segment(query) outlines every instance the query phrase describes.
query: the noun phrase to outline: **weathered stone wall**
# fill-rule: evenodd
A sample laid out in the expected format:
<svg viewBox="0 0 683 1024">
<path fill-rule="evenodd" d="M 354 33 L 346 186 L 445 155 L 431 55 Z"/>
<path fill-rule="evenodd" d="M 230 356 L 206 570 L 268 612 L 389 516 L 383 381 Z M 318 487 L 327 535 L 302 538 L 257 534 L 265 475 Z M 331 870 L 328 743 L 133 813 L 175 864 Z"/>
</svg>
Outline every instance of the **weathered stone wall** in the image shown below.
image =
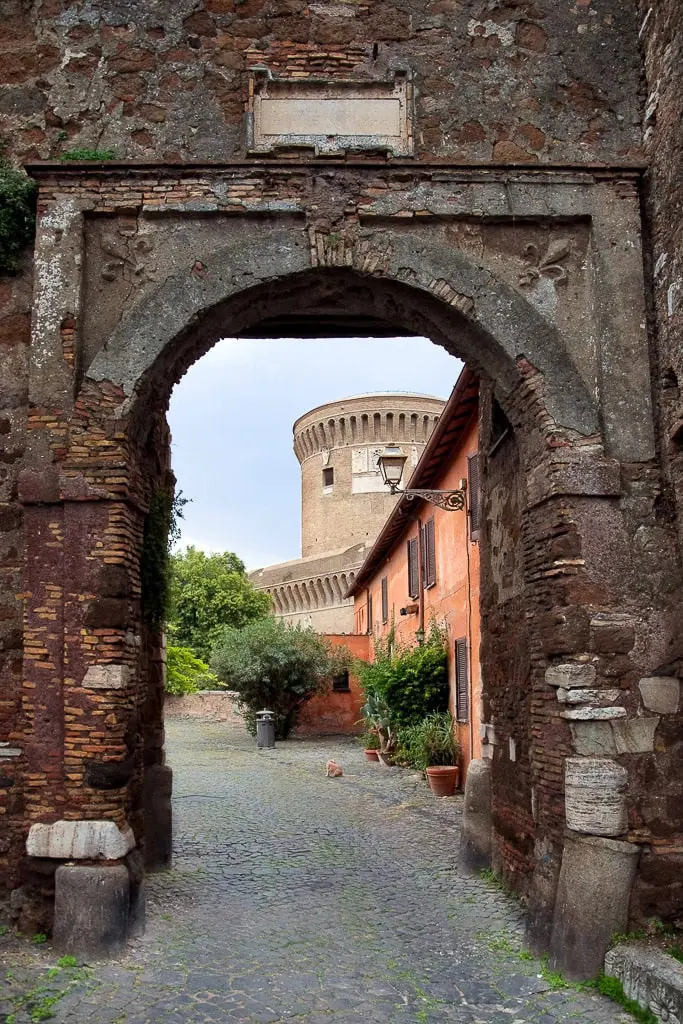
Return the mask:
<svg viewBox="0 0 683 1024">
<path fill-rule="evenodd" d="M 648 163 L 644 191 L 646 219 L 649 231 L 647 256 L 651 277 L 651 317 L 656 409 L 664 489 L 658 500 L 659 520 L 675 516 L 679 543 L 679 553 L 683 553 L 683 281 L 683 140 L 680 129 L 683 122 L 683 8 L 677 0 L 661 0 L 657 3 L 641 3 L 639 7 L 641 18 L 640 38 L 644 59 L 648 93 L 644 121 L 644 150 Z M 679 916 L 683 898 L 683 828 L 680 822 L 680 809 L 683 805 L 683 715 L 662 716 L 658 736 L 667 747 L 667 756 L 656 764 L 651 760 L 641 774 L 643 796 L 639 807 L 653 838 L 648 854 L 641 858 L 640 873 L 634 896 L 634 912 L 644 916 L 653 914 L 655 904 L 669 917 Z M 679 641 L 662 661 L 662 674 L 667 677 L 682 675 L 683 647 L 678 630 Z"/>
<path fill-rule="evenodd" d="M 261 64 L 282 75 L 377 79 L 400 67 L 412 70 L 415 83 L 418 157 L 457 160 L 603 160 L 610 162 L 636 154 L 640 144 L 640 70 L 635 9 L 619 0 L 565 4 L 550 0 L 499 2 L 495 0 L 387 0 L 308 3 L 303 0 L 165 0 L 152 6 L 117 0 L 70 5 L 56 0 L 41 3 L 10 0 L 3 5 L 2 77 L 5 83 L 0 93 L 0 136 L 8 137 L 20 159 L 50 158 L 73 146 L 113 150 L 118 157 L 172 161 L 191 158 L 226 160 L 245 156 L 244 110 L 248 92 L 247 69 Z"/>
</svg>

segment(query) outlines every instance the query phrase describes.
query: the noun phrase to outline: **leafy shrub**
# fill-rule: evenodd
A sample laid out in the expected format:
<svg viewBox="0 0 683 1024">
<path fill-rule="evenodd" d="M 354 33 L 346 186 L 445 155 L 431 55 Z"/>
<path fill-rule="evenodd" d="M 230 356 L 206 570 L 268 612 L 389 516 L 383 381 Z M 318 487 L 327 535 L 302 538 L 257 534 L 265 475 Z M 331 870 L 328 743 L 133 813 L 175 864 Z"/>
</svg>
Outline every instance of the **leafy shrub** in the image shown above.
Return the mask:
<svg viewBox="0 0 683 1024">
<path fill-rule="evenodd" d="M 316 693 L 324 692 L 329 688 L 332 678 L 346 664 L 347 656 L 343 650 L 332 648 L 324 638 L 310 629 L 291 627 L 271 616 L 248 622 L 242 629 L 228 628 L 215 646 L 211 661 L 211 668 L 226 686 L 237 693 L 248 730 L 255 733 L 255 713 L 265 708 L 275 712 L 275 738 L 285 738 L 295 723 L 299 708 Z"/>
<path fill-rule="evenodd" d="M 417 724 L 405 727 L 399 731 L 398 740 L 397 759 L 421 771 L 431 766 L 456 765 L 461 751 L 453 732 L 453 720 L 450 712 L 432 712 Z"/>
<path fill-rule="evenodd" d="M 442 629 L 432 622 L 428 636 L 424 642 L 411 648 L 395 649 L 393 630 L 385 640 L 379 640 L 375 646 L 375 660 L 371 663 L 358 663 L 357 670 L 366 699 L 371 696 L 381 696 L 386 705 L 392 727 L 398 729 L 418 723 L 433 711 L 445 711 L 448 706 L 449 689 L 447 663 L 446 635 Z"/>
<path fill-rule="evenodd" d="M 195 657 L 193 653 L 189 648 L 170 645 L 167 649 L 167 665 L 166 692 L 175 695 L 183 695 L 196 692 L 201 689 L 210 687 L 215 688 L 219 686 L 219 682 L 206 663 Z"/>
<path fill-rule="evenodd" d="M 37 188 L 36 183 L 24 173 L 12 167 L 7 160 L 0 156 L 0 272 L 12 274 L 18 270 L 18 258 L 23 248 L 31 242 L 35 233 L 35 217 Z"/>
</svg>

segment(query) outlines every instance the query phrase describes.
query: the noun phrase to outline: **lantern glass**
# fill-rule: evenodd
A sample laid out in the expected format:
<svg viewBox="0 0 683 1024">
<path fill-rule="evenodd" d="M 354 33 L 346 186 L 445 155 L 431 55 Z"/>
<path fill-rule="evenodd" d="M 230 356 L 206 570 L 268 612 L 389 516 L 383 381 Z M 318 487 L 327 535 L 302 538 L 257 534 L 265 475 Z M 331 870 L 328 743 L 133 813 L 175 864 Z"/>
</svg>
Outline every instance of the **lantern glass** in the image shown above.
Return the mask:
<svg viewBox="0 0 683 1024">
<path fill-rule="evenodd" d="M 408 458 L 399 447 L 386 447 L 378 459 L 378 464 L 384 483 L 393 489 L 397 488 L 401 481 L 405 464 Z"/>
</svg>

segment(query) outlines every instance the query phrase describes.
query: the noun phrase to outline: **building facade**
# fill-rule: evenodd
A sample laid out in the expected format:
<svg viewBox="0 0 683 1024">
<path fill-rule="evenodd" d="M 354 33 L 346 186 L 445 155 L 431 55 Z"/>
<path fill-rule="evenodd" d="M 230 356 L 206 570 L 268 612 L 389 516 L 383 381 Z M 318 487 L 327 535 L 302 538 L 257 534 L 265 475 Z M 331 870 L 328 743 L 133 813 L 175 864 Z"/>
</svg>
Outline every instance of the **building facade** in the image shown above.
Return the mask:
<svg viewBox="0 0 683 1024">
<path fill-rule="evenodd" d="M 448 490 L 465 489 L 465 509 L 446 510 L 420 499 L 400 498 L 348 591 L 354 599 L 355 632 L 369 636 L 371 658 L 373 640 L 393 632 L 397 646 L 414 646 L 433 621 L 447 630 L 450 706 L 461 751 L 461 766 L 465 777 L 470 759 L 482 756 L 479 591 L 480 563 L 478 546 L 481 510 L 478 477 L 478 379 L 466 368 L 456 384 L 438 424 L 408 482 L 402 481 L 404 487 Z"/>
<path fill-rule="evenodd" d="M 351 634 L 353 630 L 353 602 L 346 594 L 365 555 L 398 500 L 384 488 L 376 459 L 386 444 L 403 444 L 411 465 L 415 466 L 439 418 L 445 402 L 429 396 L 394 393 L 379 393 L 352 397 L 318 407 L 300 417 L 294 424 L 294 449 L 301 467 L 301 516 L 302 558 L 256 570 L 249 575 L 256 588 L 271 594 L 275 614 L 291 624 L 301 624 L 326 634 Z"/>
</svg>

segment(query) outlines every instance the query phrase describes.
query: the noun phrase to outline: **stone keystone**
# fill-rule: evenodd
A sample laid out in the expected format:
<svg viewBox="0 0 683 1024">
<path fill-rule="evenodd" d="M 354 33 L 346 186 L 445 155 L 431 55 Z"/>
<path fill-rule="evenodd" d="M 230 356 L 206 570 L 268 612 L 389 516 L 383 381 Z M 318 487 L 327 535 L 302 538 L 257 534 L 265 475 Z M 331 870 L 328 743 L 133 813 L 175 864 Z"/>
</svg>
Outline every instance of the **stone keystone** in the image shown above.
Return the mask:
<svg viewBox="0 0 683 1024">
<path fill-rule="evenodd" d="M 51 824 L 38 823 L 31 826 L 26 845 L 28 856 L 68 860 L 81 859 L 93 859 L 116 860 L 125 856 L 135 845 L 134 834 L 129 826 L 122 832 L 114 822 L 105 820 L 90 821 L 86 820 L 61 820 Z"/>
<path fill-rule="evenodd" d="M 551 666 L 546 670 L 545 679 L 549 685 L 566 689 L 592 686 L 596 678 L 596 670 L 592 664 L 566 663 Z"/>
</svg>

